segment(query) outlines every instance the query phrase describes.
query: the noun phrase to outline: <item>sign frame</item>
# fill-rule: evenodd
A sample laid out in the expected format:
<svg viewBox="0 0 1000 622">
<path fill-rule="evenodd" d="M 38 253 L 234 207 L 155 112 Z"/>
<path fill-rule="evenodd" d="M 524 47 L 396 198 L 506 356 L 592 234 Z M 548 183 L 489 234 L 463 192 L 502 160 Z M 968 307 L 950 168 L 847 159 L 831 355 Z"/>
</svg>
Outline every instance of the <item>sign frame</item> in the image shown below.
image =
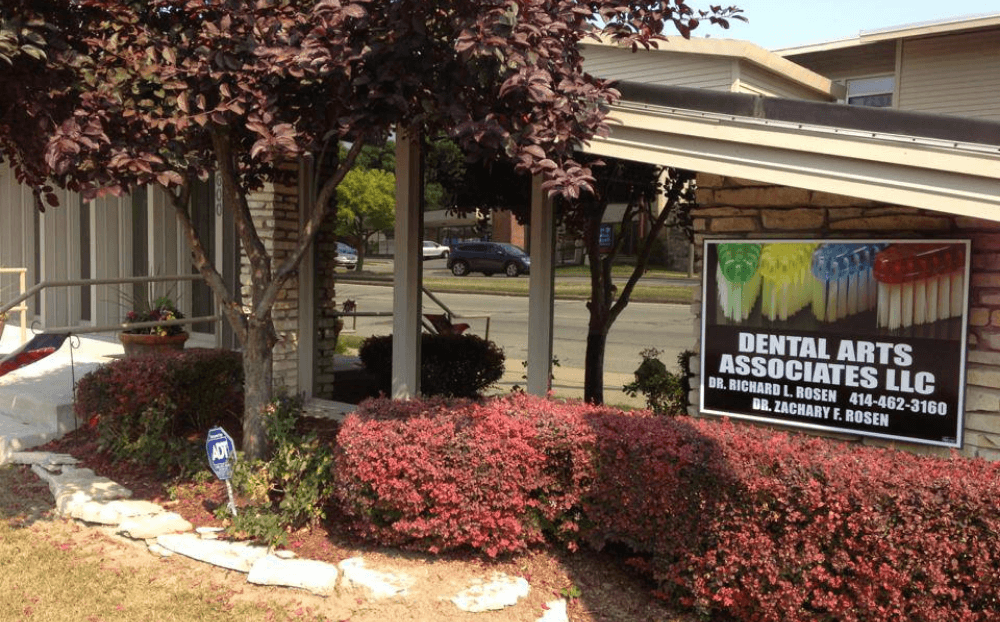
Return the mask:
<svg viewBox="0 0 1000 622">
<path fill-rule="evenodd" d="M 708 415 L 735 417 L 759 423 L 961 449 L 964 439 L 967 346 L 970 291 L 971 241 L 967 239 L 763 239 L 705 238 L 703 245 L 699 411 Z M 960 309 L 943 319 L 889 328 L 894 322 L 883 323 L 876 291 L 889 300 L 885 292 L 900 292 L 878 281 L 868 272 L 873 308 L 850 315 L 820 319 L 817 314 L 829 313 L 811 302 L 792 313 L 777 313 L 774 301 L 780 299 L 789 310 L 787 288 L 779 299 L 773 276 L 770 289 L 762 285 L 756 302 L 748 302 L 754 289 L 739 300 L 719 288 L 743 286 L 734 257 L 741 247 L 788 244 L 805 248 L 847 244 L 873 256 L 891 245 L 902 247 L 913 244 L 953 246 L 950 258 L 962 275 Z M 811 300 L 830 300 L 828 282 L 814 277 L 812 264 L 800 290 Z M 762 261 L 772 269 L 777 253 L 797 250 L 793 246 L 771 251 L 771 260 Z M 729 272 L 725 277 L 720 266 L 720 249 Z M 956 290 L 949 307 L 953 312 L 960 299 Z M 883 268 L 891 263 L 892 252 L 882 256 Z M 772 296 L 765 312 L 765 289 Z M 813 373 L 822 365 L 827 373 Z"/>
</svg>

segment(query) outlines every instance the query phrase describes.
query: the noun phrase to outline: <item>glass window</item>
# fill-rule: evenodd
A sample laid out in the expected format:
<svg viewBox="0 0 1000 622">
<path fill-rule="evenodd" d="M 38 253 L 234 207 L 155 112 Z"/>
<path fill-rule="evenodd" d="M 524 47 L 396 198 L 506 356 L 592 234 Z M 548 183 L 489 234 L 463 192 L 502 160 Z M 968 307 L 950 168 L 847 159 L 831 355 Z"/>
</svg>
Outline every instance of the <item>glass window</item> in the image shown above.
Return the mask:
<svg viewBox="0 0 1000 622">
<path fill-rule="evenodd" d="M 848 80 L 847 85 L 848 92 L 847 97 L 847 104 L 852 105 L 875 107 L 892 107 L 892 98 L 895 82 L 894 76 L 876 77 Z"/>
</svg>

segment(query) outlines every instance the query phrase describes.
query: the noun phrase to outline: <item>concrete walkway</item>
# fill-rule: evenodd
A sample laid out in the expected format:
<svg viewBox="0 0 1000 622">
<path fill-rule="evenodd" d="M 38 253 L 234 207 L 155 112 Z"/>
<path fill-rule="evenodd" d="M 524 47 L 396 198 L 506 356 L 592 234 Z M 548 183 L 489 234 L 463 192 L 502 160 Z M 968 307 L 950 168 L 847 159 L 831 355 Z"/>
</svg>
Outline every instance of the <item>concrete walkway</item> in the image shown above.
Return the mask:
<svg viewBox="0 0 1000 622">
<path fill-rule="evenodd" d="M 57 352 L 0 378 L 0 463 L 7 453 L 36 446 L 74 429 L 76 424 L 72 409 L 74 379 L 78 380 L 98 366 L 123 353 L 119 342 L 104 337 L 88 336 L 68 338 Z M 20 330 L 8 325 L 0 339 L 0 355 L 6 356 L 21 346 Z"/>
<path fill-rule="evenodd" d="M 123 348 L 115 335 L 94 335 L 72 336 L 53 354 L 10 373 L 0 378 L 0 462 L 10 453 L 43 444 L 76 428 L 76 422 L 72 407 L 74 383 L 99 366 L 123 355 Z M 6 326 L 0 339 L 0 358 L 19 348 L 22 344 L 20 330 L 14 326 Z M 188 342 L 189 346 L 212 346 L 211 338 L 194 334 Z M 27 340 L 32 336 L 29 330 Z"/>
</svg>

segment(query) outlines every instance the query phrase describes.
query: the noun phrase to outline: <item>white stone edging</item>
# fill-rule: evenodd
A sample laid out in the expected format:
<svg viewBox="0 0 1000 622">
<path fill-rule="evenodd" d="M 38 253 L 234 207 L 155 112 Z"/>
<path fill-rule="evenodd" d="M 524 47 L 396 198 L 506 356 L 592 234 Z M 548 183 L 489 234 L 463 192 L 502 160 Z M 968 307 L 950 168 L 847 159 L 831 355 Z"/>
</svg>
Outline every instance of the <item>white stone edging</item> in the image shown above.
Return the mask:
<svg viewBox="0 0 1000 622">
<path fill-rule="evenodd" d="M 179 554 L 209 564 L 245 573 L 249 583 L 302 589 L 321 596 L 330 596 L 341 588 L 362 590 L 372 599 L 405 598 L 417 584 L 416 579 L 402 572 L 367 568 L 362 557 L 345 559 L 336 566 L 325 562 L 297 558 L 289 551 L 270 551 L 262 546 L 217 539 L 219 528 L 195 527 L 176 513 L 166 511 L 157 504 L 142 500 L 131 500 L 132 491 L 87 469 L 74 466 L 78 461 L 70 456 L 43 452 L 11 452 L 5 462 L 28 465 L 49 486 L 59 515 L 89 523 L 113 526 L 118 534 L 131 539 L 145 541 L 151 553 L 163 557 Z M 513 606 L 529 594 L 530 586 L 524 578 L 495 573 L 488 581 L 477 580 L 449 600 L 461 610 L 472 613 L 498 610 Z M 536 622 L 568 622 L 565 599 L 546 603 L 546 612 Z"/>
</svg>

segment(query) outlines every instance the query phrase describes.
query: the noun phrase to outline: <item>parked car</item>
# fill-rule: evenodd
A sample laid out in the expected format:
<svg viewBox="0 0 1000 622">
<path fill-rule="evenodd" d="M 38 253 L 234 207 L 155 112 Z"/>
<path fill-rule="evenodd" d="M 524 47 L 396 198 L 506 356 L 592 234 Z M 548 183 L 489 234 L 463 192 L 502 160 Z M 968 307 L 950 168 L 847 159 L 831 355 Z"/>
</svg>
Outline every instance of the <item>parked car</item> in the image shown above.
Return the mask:
<svg viewBox="0 0 1000 622">
<path fill-rule="evenodd" d="M 422 255 L 423 259 L 448 258 L 450 253 L 450 247 L 437 243 L 437 242 L 425 240 L 423 242 Z"/>
<path fill-rule="evenodd" d="M 480 272 L 487 276 L 501 272 L 511 277 L 530 273 L 530 258 L 524 250 L 512 244 L 491 242 L 469 242 L 458 244 L 452 247 L 447 266 L 455 276 L 465 276 L 472 272 Z"/>
<path fill-rule="evenodd" d="M 336 267 L 343 267 L 349 270 L 357 268 L 358 258 L 357 251 L 352 247 L 339 241 L 337 244 L 337 254 L 334 261 Z"/>
</svg>

